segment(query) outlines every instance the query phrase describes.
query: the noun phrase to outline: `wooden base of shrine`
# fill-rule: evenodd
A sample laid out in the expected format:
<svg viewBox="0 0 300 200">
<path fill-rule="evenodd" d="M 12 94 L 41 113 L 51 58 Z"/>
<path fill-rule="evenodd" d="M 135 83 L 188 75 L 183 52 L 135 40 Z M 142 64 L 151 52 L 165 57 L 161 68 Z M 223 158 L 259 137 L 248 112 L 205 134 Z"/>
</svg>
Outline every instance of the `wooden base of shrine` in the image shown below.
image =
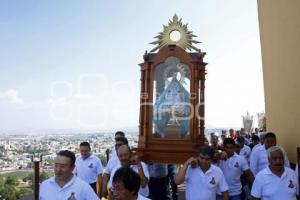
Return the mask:
<svg viewBox="0 0 300 200">
<path fill-rule="evenodd" d="M 169 125 L 165 127 L 165 138 L 168 139 L 177 139 L 181 138 L 181 129 L 179 125 L 175 124 L 171 125 Z"/>
<path fill-rule="evenodd" d="M 191 142 L 190 138 L 185 140 L 179 139 L 163 138 L 165 139 L 154 139 L 145 146 L 143 144 L 144 137 L 139 137 L 139 145 L 137 149 L 135 149 L 141 160 L 142 160 L 148 163 L 159 163 L 178 164 L 182 164 L 188 159 L 193 156 L 197 156 L 197 151 L 201 143 L 199 139 L 197 143 Z M 169 137 L 175 137 L 174 135 Z M 180 139 L 180 133 L 179 136 Z"/>
</svg>

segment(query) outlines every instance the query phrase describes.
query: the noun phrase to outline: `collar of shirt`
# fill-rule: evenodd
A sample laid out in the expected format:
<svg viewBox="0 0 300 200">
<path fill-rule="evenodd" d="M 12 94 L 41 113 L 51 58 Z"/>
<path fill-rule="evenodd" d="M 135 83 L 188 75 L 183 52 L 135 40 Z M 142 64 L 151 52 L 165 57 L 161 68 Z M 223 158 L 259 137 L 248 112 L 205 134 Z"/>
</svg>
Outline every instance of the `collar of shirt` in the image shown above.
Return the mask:
<svg viewBox="0 0 300 200">
<path fill-rule="evenodd" d="M 266 168 L 265 174 L 266 174 L 270 175 L 275 176 L 281 179 L 285 178 L 287 175 L 287 173 L 285 168 L 284 166 L 284 171 L 282 175 L 280 176 L 282 177 L 279 177 L 272 172 L 269 166 Z"/>
<path fill-rule="evenodd" d="M 239 156 L 235 151 L 233 155 L 233 156 L 230 157 L 238 157 Z"/>
<path fill-rule="evenodd" d="M 95 155 L 91 153 L 90 156 L 85 159 L 84 160 L 82 156 L 79 157 L 79 158 L 84 161 L 91 159 L 92 159 L 96 156 Z"/>
<path fill-rule="evenodd" d="M 198 166 L 199 169 L 203 175 L 210 173 L 213 171 L 214 166 L 211 164 L 209 169 L 205 172 L 202 170 L 200 166 Z"/>
<path fill-rule="evenodd" d="M 77 177 L 74 175 L 73 175 L 72 179 L 66 184 L 62 187 L 60 187 L 56 181 L 55 176 L 54 176 L 50 179 L 50 183 L 57 185 L 57 187 L 61 188 L 61 190 L 62 190 L 69 187 L 75 182 Z"/>
</svg>

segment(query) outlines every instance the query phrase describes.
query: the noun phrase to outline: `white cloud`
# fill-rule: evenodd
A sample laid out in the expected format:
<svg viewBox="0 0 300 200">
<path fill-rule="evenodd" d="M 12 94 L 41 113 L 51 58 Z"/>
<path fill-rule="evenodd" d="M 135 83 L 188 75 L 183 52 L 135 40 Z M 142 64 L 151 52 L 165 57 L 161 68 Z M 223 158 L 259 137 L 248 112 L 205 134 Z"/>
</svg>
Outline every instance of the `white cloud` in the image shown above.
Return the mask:
<svg viewBox="0 0 300 200">
<path fill-rule="evenodd" d="M 23 99 L 18 95 L 18 91 L 14 89 L 10 89 L 4 92 L 0 92 L 0 102 L 2 102 L 12 104 L 23 104 Z"/>
</svg>

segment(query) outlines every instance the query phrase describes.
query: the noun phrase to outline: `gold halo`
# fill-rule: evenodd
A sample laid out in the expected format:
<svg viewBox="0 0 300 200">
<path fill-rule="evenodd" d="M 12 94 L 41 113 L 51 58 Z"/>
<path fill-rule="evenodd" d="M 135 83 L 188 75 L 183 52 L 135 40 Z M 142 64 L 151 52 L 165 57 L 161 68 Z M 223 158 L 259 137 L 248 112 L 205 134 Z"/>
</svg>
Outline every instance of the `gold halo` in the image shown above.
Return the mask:
<svg viewBox="0 0 300 200">
<path fill-rule="evenodd" d="M 199 51 L 199 49 L 194 46 L 193 43 L 198 44 L 196 43 L 201 43 L 193 39 L 193 37 L 197 37 L 191 33 L 193 32 L 188 30 L 187 25 L 183 25 L 182 21 L 183 20 L 178 18 L 176 14 L 175 13 L 172 20 L 169 20 L 169 22 L 168 26 L 163 25 L 163 31 L 159 33 L 160 34 L 153 38 L 157 38 L 157 40 L 153 42 L 149 43 L 155 45 L 159 45 L 150 51 L 153 52 L 157 50 L 157 49 L 161 49 L 163 46 L 171 44 L 177 45 L 184 49 L 189 49 L 189 50 L 193 49 L 197 51 Z M 174 41 L 170 38 L 170 34 L 174 31 L 178 31 L 180 33 L 180 37 L 178 41 Z"/>
</svg>

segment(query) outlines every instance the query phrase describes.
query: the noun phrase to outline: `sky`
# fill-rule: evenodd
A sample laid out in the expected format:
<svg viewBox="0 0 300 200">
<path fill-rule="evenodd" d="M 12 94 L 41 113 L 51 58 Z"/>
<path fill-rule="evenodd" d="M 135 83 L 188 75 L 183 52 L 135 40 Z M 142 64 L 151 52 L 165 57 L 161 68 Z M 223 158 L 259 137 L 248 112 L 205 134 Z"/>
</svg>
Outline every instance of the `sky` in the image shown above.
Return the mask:
<svg viewBox="0 0 300 200">
<path fill-rule="evenodd" d="M 207 53 L 204 61 L 207 62 L 205 117 L 207 127 L 242 127 L 242 117 L 247 111 L 254 116 L 264 111 L 264 97 L 258 19 L 256 0 L 191 0 L 187 1 L 173 0 L 157 0 L 147 1 L 135 0 L 127 1 L 117 0 L 113 1 L 97 0 L 82 1 L 76 0 L 45 0 L 41 1 L 29 0 L 2 0 L 0 4 L 0 130 L 35 129 L 84 129 L 113 130 L 137 127 L 139 119 L 140 70 L 138 63 L 142 63 L 145 50 L 151 50 L 154 46 L 149 44 L 176 13 L 194 34 L 201 43 L 196 45 L 203 52 Z"/>
</svg>

